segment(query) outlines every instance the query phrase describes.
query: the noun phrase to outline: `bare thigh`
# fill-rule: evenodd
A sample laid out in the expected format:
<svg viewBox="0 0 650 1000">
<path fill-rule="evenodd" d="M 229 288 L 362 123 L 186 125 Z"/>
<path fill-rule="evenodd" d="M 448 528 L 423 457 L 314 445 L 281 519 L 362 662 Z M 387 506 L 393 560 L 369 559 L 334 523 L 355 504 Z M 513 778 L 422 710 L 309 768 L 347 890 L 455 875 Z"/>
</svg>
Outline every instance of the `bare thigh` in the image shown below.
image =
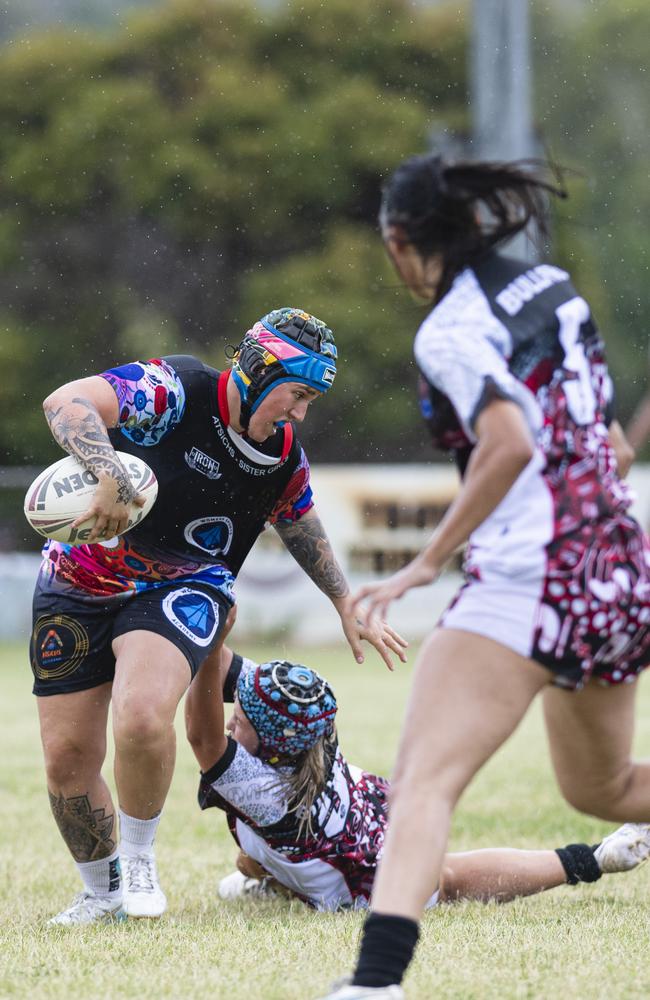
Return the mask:
<svg viewBox="0 0 650 1000">
<path fill-rule="evenodd" d="M 140 734 L 150 728 L 156 729 L 161 725 L 169 724 L 173 720 L 178 703 L 190 684 L 191 672 L 189 664 L 183 653 L 172 643 L 164 637 L 142 630 L 135 630 L 121 635 L 114 640 L 113 647 L 116 658 L 115 678 L 113 685 L 113 717 L 115 729 L 135 727 Z"/>
<path fill-rule="evenodd" d="M 404 768 L 428 771 L 434 782 L 448 783 L 458 795 L 467 782 L 516 727 L 536 694 L 551 681 L 547 670 L 491 639 L 472 633 L 451 629 L 437 629 L 425 643 L 420 653 L 406 715 L 398 755 L 396 781 Z"/>
<path fill-rule="evenodd" d="M 390 797 L 390 815 L 384 849 L 373 891 L 372 909 L 418 919 L 426 902 L 438 885 L 451 812 L 467 783 L 515 729 L 536 694 L 550 681 L 550 672 L 495 641 L 476 634 L 444 628 L 433 633 L 420 652 L 402 734 Z"/>
<path fill-rule="evenodd" d="M 633 683 L 606 687 L 591 681 L 580 691 L 570 692 L 555 688 L 548 688 L 544 695 L 544 710 L 552 760 L 560 788 L 567 801 L 580 810 L 613 821 L 650 821 L 650 764 L 644 762 L 636 763 L 631 759 L 637 684 Z"/>
</svg>

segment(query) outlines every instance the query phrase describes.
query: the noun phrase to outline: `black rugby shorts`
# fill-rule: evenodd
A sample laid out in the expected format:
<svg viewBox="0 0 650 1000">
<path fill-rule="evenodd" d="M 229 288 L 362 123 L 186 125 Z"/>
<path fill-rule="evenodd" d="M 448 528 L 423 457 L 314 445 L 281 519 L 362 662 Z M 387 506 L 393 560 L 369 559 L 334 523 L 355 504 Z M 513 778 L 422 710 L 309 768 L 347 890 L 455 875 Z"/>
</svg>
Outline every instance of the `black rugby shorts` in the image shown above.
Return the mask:
<svg viewBox="0 0 650 1000">
<path fill-rule="evenodd" d="M 175 582 L 112 601 L 87 601 L 68 595 L 53 594 L 36 588 L 33 604 L 33 628 L 30 643 L 30 660 L 34 676 L 33 694 L 44 696 L 85 690 L 113 680 L 115 668 L 112 642 L 117 636 L 136 630 L 145 630 L 166 638 L 186 656 L 193 678 L 203 661 L 218 643 L 231 604 L 221 592 L 207 585 Z"/>
</svg>

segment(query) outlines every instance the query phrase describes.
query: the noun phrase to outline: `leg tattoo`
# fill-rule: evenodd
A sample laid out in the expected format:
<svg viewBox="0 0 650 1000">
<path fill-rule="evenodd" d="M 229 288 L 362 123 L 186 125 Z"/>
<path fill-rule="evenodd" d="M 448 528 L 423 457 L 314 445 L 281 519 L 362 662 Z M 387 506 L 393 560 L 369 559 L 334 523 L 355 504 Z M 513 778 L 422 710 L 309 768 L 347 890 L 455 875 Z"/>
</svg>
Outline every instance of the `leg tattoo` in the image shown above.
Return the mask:
<svg viewBox="0 0 650 1000">
<path fill-rule="evenodd" d="M 64 840 L 76 862 L 84 863 L 109 857 L 115 850 L 116 842 L 112 837 L 116 818 L 113 813 L 106 814 L 104 807 L 92 809 L 87 795 L 78 796 L 67 799 L 62 795 L 56 796 L 49 792 L 50 803 L 56 821 Z"/>
</svg>

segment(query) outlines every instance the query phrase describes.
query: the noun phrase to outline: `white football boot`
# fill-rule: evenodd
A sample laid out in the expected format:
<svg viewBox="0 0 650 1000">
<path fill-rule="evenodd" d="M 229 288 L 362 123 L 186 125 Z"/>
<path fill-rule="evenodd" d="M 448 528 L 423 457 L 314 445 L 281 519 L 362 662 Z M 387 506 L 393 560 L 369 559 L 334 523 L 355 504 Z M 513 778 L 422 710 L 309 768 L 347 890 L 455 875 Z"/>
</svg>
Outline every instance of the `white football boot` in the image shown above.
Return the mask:
<svg viewBox="0 0 650 1000">
<path fill-rule="evenodd" d="M 602 841 L 594 851 L 594 855 L 602 873 L 614 873 L 632 870 L 650 857 L 650 825 L 629 823 L 620 827 Z"/>
<path fill-rule="evenodd" d="M 151 852 L 131 856 L 127 855 L 121 855 L 120 860 L 122 872 L 124 896 L 123 908 L 128 916 L 134 918 L 159 918 L 165 911 L 167 907 L 166 897 L 159 883 L 155 857 Z"/>
<path fill-rule="evenodd" d="M 380 987 L 352 986 L 348 978 L 334 983 L 332 991 L 318 1000 L 404 1000 L 405 995 L 401 986 L 396 984 Z"/>
<path fill-rule="evenodd" d="M 218 888 L 218 894 L 221 899 L 232 900 L 240 898 L 271 898 L 278 895 L 269 883 L 269 878 L 257 879 L 243 875 L 240 871 L 236 871 L 220 880 Z"/>
<path fill-rule="evenodd" d="M 82 925 L 94 923 L 102 923 L 119 922 L 125 920 L 127 916 L 121 901 L 116 903 L 105 897 L 100 897 L 89 891 L 83 891 L 74 898 L 70 906 L 53 917 L 47 922 L 51 925 L 65 926 Z"/>
</svg>

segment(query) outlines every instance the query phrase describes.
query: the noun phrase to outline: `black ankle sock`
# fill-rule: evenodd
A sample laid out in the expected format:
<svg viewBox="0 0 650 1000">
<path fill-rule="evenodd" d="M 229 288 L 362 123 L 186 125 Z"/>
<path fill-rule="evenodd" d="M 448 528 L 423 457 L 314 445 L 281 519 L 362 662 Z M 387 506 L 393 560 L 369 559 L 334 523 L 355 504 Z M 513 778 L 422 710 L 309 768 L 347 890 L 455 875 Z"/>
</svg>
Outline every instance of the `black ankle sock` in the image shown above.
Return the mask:
<svg viewBox="0 0 650 1000">
<path fill-rule="evenodd" d="M 408 918 L 372 912 L 367 918 L 364 926 L 360 952 L 357 966 L 352 982 L 354 986 L 379 987 L 401 983 L 405 971 L 412 958 L 419 935 L 419 928 L 416 922 Z"/>
<path fill-rule="evenodd" d="M 586 844 L 571 844 L 555 850 L 564 868 L 569 886 L 581 882 L 595 882 L 601 877 L 602 873 L 594 854 L 594 849 Z"/>
</svg>

